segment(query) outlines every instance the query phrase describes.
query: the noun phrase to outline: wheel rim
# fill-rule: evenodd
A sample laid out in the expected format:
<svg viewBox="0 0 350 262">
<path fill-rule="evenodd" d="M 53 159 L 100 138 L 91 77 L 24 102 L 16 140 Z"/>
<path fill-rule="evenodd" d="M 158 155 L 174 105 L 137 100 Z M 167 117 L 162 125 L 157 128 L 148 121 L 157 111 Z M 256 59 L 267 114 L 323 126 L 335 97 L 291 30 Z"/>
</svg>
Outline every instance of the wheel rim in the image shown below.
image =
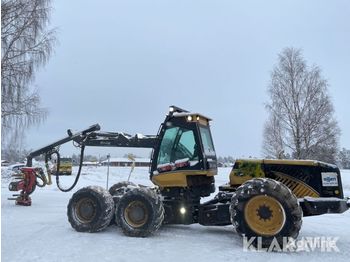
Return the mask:
<svg viewBox="0 0 350 262">
<path fill-rule="evenodd" d="M 264 195 L 260 195 L 252 198 L 248 201 L 245 207 L 244 213 L 245 219 L 249 227 L 256 233 L 263 236 L 273 236 L 277 234 L 281 231 L 284 226 L 286 221 L 286 217 L 284 209 L 280 202 L 274 198 L 270 196 Z"/>
<path fill-rule="evenodd" d="M 136 228 L 139 227 L 143 226 L 146 222 L 148 218 L 148 214 L 147 209 L 144 203 L 140 201 L 134 201 L 130 203 L 129 203 L 125 210 L 124 211 L 124 216 L 127 223 L 131 226 Z"/>
<path fill-rule="evenodd" d="M 75 214 L 77 219 L 82 223 L 88 223 L 92 221 L 95 217 L 96 213 L 96 203 L 90 198 L 81 198 L 77 203 L 75 207 Z"/>
</svg>

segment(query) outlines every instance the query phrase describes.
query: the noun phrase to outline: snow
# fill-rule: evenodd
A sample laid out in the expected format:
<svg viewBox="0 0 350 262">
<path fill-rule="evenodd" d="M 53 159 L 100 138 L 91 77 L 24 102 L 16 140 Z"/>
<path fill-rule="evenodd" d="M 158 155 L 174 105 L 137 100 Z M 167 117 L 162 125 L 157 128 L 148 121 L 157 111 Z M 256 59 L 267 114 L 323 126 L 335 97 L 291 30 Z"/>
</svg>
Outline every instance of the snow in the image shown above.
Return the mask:
<svg viewBox="0 0 350 262">
<path fill-rule="evenodd" d="M 2 261 L 9 261 L 111 261 L 126 262 L 165 261 L 169 262 L 182 261 L 287 261 L 301 260 L 308 261 L 348 261 L 350 254 L 350 211 L 340 214 L 331 214 L 315 217 L 305 217 L 299 237 L 339 237 L 337 244 L 340 252 L 323 253 L 319 250 L 312 252 L 282 253 L 248 252 L 243 251 L 242 239 L 233 231 L 233 226 L 217 227 L 206 227 L 199 225 L 177 225 L 163 226 L 154 236 L 147 238 L 132 238 L 123 235 L 120 229 L 115 226 L 108 227 L 105 231 L 97 233 L 79 233 L 72 229 L 67 219 L 66 210 L 67 204 L 73 193 L 82 187 L 89 185 L 98 185 L 106 188 L 107 167 L 83 167 L 83 173 L 77 186 L 73 191 L 66 193 L 59 191 L 55 185 L 36 189 L 32 196 L 33 203 L 31 207 L 16 206 L 13 201 L 6 200 L 12 194 L 7 189 L 8 181 L 3 179 L 1 186 L 1 204 L 2 212 L 1 216 L 2 234 Z M 110 177 L 109 186 L 117 182 L 127 179 L 131 167 L 110 167 Z M 146 185 L 152 185 L 149 179 L 148 168 L 135 168 L 130 181 Z M 342 170 L 342 178 L 345 196 L 350 196 L 350 170 Z M 219 174 L 216 178 L 217 185 L 227 184 L 230 168 L 219 168 Z M 63 176 L 60 183 L 67 187 L 73 182 L 74 177 Z"/>
</svg>

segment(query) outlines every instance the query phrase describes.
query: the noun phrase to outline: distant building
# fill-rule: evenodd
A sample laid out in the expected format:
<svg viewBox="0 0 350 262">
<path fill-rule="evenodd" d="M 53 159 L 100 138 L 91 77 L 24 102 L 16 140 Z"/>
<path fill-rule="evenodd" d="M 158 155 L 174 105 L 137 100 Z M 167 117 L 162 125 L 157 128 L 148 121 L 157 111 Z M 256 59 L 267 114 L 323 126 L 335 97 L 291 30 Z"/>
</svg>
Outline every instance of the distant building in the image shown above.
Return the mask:
<svg viewBox="0 0 350 262">
<path fill-rule="evenodd" d="M 110 166 L 131 166 L 132 162 L 132 161 L 127 158 L 110 158 L 109 163 L 110 161 Z M 150 159 L 148 158 L 135 158 L 135 166 L 140 167 L 146 167 L 150 166 Z M 104 166 L 107 166 L 108 164 L 108 160 L 105 160 L 100 163 Z"/>
<path fill-rule="evenodd" d="M 6 160 L 1 160 L 1 166 L 9 166 L 10 162 Z"/>
<path fill-rule="evenodd" d="M 96 167 L 100 165 L 100 163 L 96 161 L 85 161 L 81 164 L 84 166 L 92 166 Z"/>
</svg>

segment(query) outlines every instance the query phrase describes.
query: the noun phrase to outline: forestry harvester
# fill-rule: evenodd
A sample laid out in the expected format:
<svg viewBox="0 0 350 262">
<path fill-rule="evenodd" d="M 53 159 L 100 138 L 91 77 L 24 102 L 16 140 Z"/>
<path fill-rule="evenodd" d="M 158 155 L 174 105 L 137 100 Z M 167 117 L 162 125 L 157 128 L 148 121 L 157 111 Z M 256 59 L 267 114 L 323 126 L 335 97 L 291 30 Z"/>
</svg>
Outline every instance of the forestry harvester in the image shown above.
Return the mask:
<svg viewBox="0 0 350 262">
<path fill-rule="evenodd" d="M 153 149 L 151 158 L 149 176 L 155 187 L 147 187 L 127 181 L 117 183 L 108 190 L 98 186 L 87 186 L 74 193 L 68 204 L 68 219 L 72 227 L 80 232 L 96 232 L 104 229 L 114 221 L 126 235 L 136 237 L 146 237 L 157 231 L 162 224 L 189 224 L 198 223 L 205 226 L 220 226 L 233 225 L 238 233 L 247 237 L 261 237 L 263 245 L 269 245 L 275 238 L 280 244 L 284 237 L 297 238 L 302 224 L 302 217 L 333 213 L 342 213 L 349 209 L 350 205 L 349 199 L 344 197 L 339 168 L 333 165 L 313 160 L 270 160 L 240 159 L 236 161 L 229 175 L 228 183 L 219 187 L 219 191 L 211 200 L 204 202 L 200 200 L 215 192 L 215 176 L 218 172 L 216 155 L 209 124 L 211 119 L 201 114 L 189 112 L 172 105 L 157 134 L 152 136 L 137 135 L 133 136 L 123 133 L 101 132 L 98 123 L 84 130 L 73 134 L 71 130 L 67 130 L 68 136 L 47 146 L 33 152 L 27 157 L 27 165 L 16 178 L 20 181 L 10 183 L 9 189 L 13 191 L 22 190 L 16 198 L 17 204 L 30 205 L 30 195 L 36 187 L 51 183 L 50 171 L 45 175 L 42 169 L 32 167 L 32 159 L 38 155 L 45 154 L 46 164 L 53 154 L 57 157 L 57 174 L 60 169 L 60 155 L 57 147 L 72 140 L 81 149 L 80 164 L 73 186 L 63 189 L 59 182 L 60 176 L 56 174 L 56 182 L 59 189 L 65 192 L 72 190 L 77 183 L 81 172 L 85 146 L 116 147 L 132 147 Z"/>
</svg>

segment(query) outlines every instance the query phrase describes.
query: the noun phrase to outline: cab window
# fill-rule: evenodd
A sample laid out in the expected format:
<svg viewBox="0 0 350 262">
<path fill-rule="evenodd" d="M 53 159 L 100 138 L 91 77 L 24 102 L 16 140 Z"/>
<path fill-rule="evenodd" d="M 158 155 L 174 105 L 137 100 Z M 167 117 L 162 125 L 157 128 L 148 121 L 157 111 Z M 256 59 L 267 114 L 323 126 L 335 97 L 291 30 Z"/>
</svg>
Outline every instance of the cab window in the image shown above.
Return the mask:
<svg viewBox="0 0 350 262">
<path fill-rule="evenodd" d="M 206 155 L 215 155 L 215 152 L 213 144 L 211 137 L 209 128 L 205 127 L 200 127 L 201 139 L 202 139 L 203 147 L 204 151 Z"/>
<path fill-rule="evenodd" d="M 198 152 L 194 134 L 193 130 L 177 127 L 171 127 L 166 130 L 163 137 L 160 148 L 158 158 L 157 164 L 160 165 L 160 164 L 173 163 L 177 160 L 188 158 L 190 160 L 198 160 Z"/>
<path fill-rule="evenodd" d="M 179 129 L 179 127 L 171 127 L 173 128 L 168 128 L 165 132 L 162 140 L 159 152 L 158 160 L 157 162 L 159 166 L 159 164 L 170 163 L 170 160 L 172 148 L 175 142 L 176 137 Z"/>
</svg>

